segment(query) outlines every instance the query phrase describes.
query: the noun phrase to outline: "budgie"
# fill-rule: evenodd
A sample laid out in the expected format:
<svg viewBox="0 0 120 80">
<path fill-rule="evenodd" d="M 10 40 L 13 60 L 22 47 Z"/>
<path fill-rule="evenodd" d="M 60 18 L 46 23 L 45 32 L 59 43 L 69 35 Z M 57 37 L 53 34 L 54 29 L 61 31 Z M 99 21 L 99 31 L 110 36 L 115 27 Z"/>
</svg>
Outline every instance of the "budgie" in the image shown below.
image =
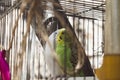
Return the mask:
<svg viewBox="0 0 120 80">
<path fill-rule="evenodd" d="M 9 66 L 5 59 L 5 55 L 6 51 L 5 50 L 1 50 L 3 51 L 0 51 L 0 76 L 2 79 L 3 80 L 11 80 L 11 78 Z"/>
<path fill-rule="evenodd" d="M 49 46 L 48 42 L 46 43 L 45 48 L 45 53 L 44 51 L 45 56 L 45 60 L 49 70 L 50 70 L 51 76 L 54 77 L 60 76 L 63 75 L 61 76 L 65 75 L 65 71 L 64 70 L 66 70 L 67 77 L 68 76 L 73 76 L 74 74 L 73 75 L 69 74 L 70 72 L 75 70 L 76 64 L 77 66 L 78 60 L 77 49 L 78 49 L 76 45 L 78 45 L 74 43 L 74 37 L 69 34 L 69 32 L 67 32 L 65 28 L 60 28 L 62 29 L 59 29 L 52 33 L 49 37 L 49 41 L 51 42 L 52 46 Z M 90 65 L 89 58 L 88 60 L 87 56 L 85 56 L 84 63 L 83 67 L 80 69 L 76 75 L 77 76 L 94 76 L 93 70 L 92 69 Z M 51 50 L 50 47 L 51 47 L 55 50 L 57 57 L 58 61 L 56 61 L 53 55 Z M 63 70 L 61 68 L 61 67 L 65 69 Z"/>
</svg>

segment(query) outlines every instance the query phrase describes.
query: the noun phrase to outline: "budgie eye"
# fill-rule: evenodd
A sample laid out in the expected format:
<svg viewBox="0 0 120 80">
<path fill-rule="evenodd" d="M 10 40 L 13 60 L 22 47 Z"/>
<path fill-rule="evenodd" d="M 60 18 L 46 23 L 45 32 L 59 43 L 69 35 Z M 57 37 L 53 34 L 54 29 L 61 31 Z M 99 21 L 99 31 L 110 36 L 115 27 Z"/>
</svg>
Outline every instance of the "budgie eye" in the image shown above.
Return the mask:
<svg viewBox="0 0 120 80">
<path fill-rule="evenodd" d="M 60 35 L 60 40 L 62 40 L 62 37 Z"/>
</svg>

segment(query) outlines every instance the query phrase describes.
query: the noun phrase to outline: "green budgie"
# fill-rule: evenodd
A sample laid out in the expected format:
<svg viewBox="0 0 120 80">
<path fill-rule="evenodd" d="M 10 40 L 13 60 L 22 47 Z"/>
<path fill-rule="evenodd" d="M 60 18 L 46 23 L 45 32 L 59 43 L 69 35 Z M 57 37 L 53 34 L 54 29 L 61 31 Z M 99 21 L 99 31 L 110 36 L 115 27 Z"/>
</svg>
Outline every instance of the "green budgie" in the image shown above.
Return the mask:
<svg viewBox="0 0 120 80">
<path fill-rule="evenodd" d="M 76 45 L 78 45 L 74 43 L 74 37 L 69 34 L 66 30 L 65 28 L 60 28 L 62 29 L 59 29 L 52 33 L 49 37 L 49 41 L 50 41 L 52 46 L 51 46 L 54 50 L 55 48 L 55 50 L 57 57 L 58 61 L 56 61 L 53 55 L 49 45 L 48 46 L 48 42 L 46 43 L 45 48 L 45 60 L 52 77 L 63 76 L 64 76 L 66 71 L 67 76 L 73 76 L 73 74 L 71 75 L 70 73 L 74 71 L 76 66 L 78 62 L 78 58 L 77 49 L 78 49 Z M 83 67 L 80 69 L 76 75 L 79 76 L 94 76 L 94 74 L 90 65 L 90 63 L 87 57 L 85 55 L 84 63 Z"/>
</svg>

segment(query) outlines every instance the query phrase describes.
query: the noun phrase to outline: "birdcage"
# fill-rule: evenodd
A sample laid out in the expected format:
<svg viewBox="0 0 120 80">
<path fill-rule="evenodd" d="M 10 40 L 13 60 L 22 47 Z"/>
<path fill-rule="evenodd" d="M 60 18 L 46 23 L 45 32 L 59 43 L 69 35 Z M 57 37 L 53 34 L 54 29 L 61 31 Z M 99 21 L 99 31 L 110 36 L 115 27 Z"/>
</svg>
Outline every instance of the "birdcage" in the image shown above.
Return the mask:
<svg viewBox="0 0 120 80">
<path fill-rule="evenodd" d="M 102 66 L 104 53 L 104 38 L 105 6 L 105 0 L 0 0 L 0 44 L 1 50 L 3 49 L 7 50 L 6 59 L 6 60 L 9 64 L 11 75 L 11 80 L 43 80 L 59 79 L 78 80 L 97 80 L 96 69 L 100 68 Z M 71 72 L 72 74 L 68 74 L 65 67 L 64 66 L 65 69 L 61 68 L 63 74 L 59 75 L 55 77 L 52 77 L 51 72 L 52 69 L 54 73 L 56 69 L 56 68 L 55 64 L 51 65 L 51 70 L 48 66 L 48 63 L 45 59 L 46 57 L 44 53 L 47 42 L 50 43 L 49 38 L 50 35 L 61 28 L 65 28 L 74 38 L 75 45 L 72 46 L 74 46 L 78 45 L 77 50 L 80 51 L 80 49 L 82 54 L 78 54 L 78 59 L 76 60 L 80 60 L 79 69 L 83 69 L 86 74 L 86 75 L 81 76 L 77 76 L 75 71 L 76 69 Z M 51 55 L 55 57 L 56 53 L 50 47 L 50 50 L 54 52 Z M 89 67 L 86 69 L 85 65 L 88 63 L 84 60 L 87 59 L 88 61 Z M 87 70 L 91 70 L 90 74 Z M 73 52 L 77 52 L 74 49 Z M 56 57 L 54 61 L 58 61 L 56 59 Z M 79 64 L 79 61 L 77 61 L 76 66 L 78 62 Z M 83 56 L 81 57 L 79 59 L 79 56 Z"/>
</svg>

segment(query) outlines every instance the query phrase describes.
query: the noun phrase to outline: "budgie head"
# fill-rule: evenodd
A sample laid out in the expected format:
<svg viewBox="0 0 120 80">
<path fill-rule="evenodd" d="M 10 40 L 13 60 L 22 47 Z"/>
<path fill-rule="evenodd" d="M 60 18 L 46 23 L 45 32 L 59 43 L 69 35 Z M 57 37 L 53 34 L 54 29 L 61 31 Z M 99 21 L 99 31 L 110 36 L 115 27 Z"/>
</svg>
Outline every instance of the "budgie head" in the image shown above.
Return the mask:
<svg viewBox="0 0 120 80">
<path fill-rule="evenodd" d="M 56 37 L 56 44 L 67 44 L 65 43 L 69 44 L 72 43 L 72 39 L 70 38 L 72 38 L 66 30 L 65 28 L 61 28 L 63 29 L 59 29 L 59 30 Z"/>
</svg>

